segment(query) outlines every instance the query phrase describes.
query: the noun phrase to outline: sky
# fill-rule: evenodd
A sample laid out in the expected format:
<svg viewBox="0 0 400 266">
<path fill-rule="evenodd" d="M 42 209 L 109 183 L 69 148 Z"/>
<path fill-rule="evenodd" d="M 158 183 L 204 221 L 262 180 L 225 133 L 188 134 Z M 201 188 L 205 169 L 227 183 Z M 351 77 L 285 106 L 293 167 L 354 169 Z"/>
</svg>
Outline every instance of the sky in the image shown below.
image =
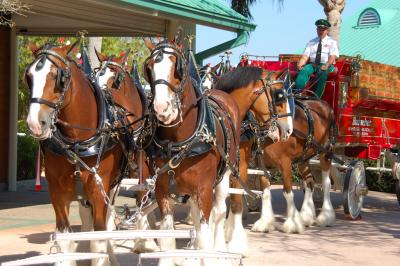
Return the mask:
<svg viewBox="0 0 400 266">
<path fill-rule="evenodd" d="M 285 0 L 283 7 L 279 10 L 278 0 L 258 0 L 251 8 L 253 19 L 252 23 L 257 25 L 256 29 L 252 32 L 248 43 L 232 50 L 231 63 L 237 64 L 242 53 L 246 53 L 255 55 L 274 56 L 286 53 L 297 53 L 302 52 L 307 42 L 316 36 L 315 26 L 314 23 L 318 18 L 327 18 L 322 7 L 317 0 Z M 236 33 L 211 28 L 203 26 L 197 26 L 196 49 L 196 53 L 232 39 L 236 37 Z M 345 9 L 342 14 L 342 21 L 367 5 L 371 0 L 347 0 Z M 213 65 L 220 61 L 218 55 L 204 60 L 203 64 L 211 63 Z M 220 0 L 229 6 L 230 0 Z"/>
</svg>

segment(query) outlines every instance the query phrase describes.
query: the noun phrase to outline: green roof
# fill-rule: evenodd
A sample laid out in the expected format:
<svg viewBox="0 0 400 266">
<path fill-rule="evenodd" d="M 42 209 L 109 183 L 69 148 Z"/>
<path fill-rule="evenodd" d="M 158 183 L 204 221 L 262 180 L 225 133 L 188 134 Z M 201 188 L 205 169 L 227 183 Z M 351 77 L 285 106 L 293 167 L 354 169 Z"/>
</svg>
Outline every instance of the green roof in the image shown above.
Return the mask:
<svg viewBox="0 0 400 266">
<path fill-rule="evenodd" d="M 256 25 L 249 23 L 248 19 L 227 6 L 219 0 L 120 0 L 120 1 L 135 5 L 146 9 L 155 10 L 166 14 L 184 18 L 186 20 L 191 20 L 196 22 L 196 23 L 225 29 L 238 32 L 238 30 L 245 31 L 252 31 L 255 29 Z"/>
<path fill-rule="evenodd" d="M 360 53 L 365 59 L 395 66 L 400 66 L 400 53 L 398 49 L 400 41 L 400 36 L 399 32 L 400 26 L 400 0 L 372 0 L 363 8 L 344 21 L 341 27 L 340 46 L 340 54 L 344 55 L 353 56 Z M 367 24 L 359 25 L 359 21 L 360 15 L 365 14 L 368 10 L 377 15 L 370 20 L 366 20 Z M 377 23 L 368 26 L 368 25 L 368 21 L 373 21 Z"/>
</svg>

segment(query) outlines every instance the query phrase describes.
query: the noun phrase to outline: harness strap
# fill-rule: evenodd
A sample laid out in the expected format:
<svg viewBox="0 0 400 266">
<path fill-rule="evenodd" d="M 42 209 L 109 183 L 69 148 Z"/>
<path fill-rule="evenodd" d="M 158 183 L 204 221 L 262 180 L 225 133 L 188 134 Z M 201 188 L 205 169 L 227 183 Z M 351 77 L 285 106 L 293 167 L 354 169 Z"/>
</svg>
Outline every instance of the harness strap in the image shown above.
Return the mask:
<svg viewBox="0 0 400 266">
<path fill-rule="evenodd" d="M 51 108 L 56 109 L 58 106 L 58 104 L 52 102 L 44 99 L 42 98 L 31 98 L 30 101 L 30 103 L 35 103 L 44 104 L 50 107 Z"/>
<path fill-rule="evenodd" d="M 215 145 L 218 151 L 225 162 L 226 166 L 231 170 L 233 176 L 235 176 L 240 185 L 249 196 L 250 197 L 254 199 L 259 198 L 261 196 L 251 191 L 247 185 L 240 177 L 240 173 L 237 168 L 237 166 L 232 165 L 229 159 L 228 149 L 224 149 L 219 145 L 216 142 Z M 232 119 L 227 111 L 215 98 L 211 97 L 210 98 L 225 114 L 225 115 L 228 119 L 230 126 L 233 131 L 235 131 L 235 126 L 232 120 Z M 220 123 L 224 131 L 224 126 L 221 120 Z M 238 139 L 234 139 L 235 143 L 238 143 Z M 212 109 L 216 110 L 216 107 Z M 234 138 L 235 138 L 235 134 L 233 134 Z"/>
<path fill-rule="evenodd" d="M 317 148 L 317 152 L 321 151 L 319 147 L 323 147 L 317 143 L 314 138 L 314 121 L 311 113 L 307 105 L 300 101 L 296 99 L 295 98 L 295 103 L 302 109 L 307 119 L 308 131 L 307 136 L 297 129 L 295 128 L 293 129 L 293 133 L 298 136 L 305 139 L 306 141 L 305 146 L 304 144 L 304 149 L 300 157 L 294 160 L 294 163 L 305 161 L 311 158 L 313 155 L 311 157 L 307 158 L 306 157 L 308 150 L 314 147 Z"/>
</svg>

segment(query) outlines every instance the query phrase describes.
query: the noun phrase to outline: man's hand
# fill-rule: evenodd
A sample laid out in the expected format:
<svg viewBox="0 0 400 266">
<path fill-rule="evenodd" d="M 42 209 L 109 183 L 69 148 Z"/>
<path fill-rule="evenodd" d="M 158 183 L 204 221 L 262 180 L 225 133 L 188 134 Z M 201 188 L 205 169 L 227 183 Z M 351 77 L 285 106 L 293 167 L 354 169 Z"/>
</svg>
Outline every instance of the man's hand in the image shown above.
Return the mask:
<svg viewBox="0 0 400 266">
<path fill-rule="evenodd" d="M 325 71 L 330 67 L 326 64 L 325 64 L 321 66 L 320 69 L 320 70 Z"/>
<path fill-rule="evenodd" d="M 304 65 L 300 64 L 298 64 L 297 67 L 299 71 L 303 69 Z"/>
</svg>

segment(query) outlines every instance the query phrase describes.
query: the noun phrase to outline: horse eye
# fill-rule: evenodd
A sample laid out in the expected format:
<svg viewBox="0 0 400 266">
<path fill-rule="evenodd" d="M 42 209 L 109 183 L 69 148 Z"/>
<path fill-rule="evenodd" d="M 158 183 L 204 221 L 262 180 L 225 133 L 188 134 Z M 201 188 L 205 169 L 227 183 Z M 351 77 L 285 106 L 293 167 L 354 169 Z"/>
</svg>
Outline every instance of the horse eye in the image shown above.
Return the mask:
<svg viewBox="0 0 400 266">
<path fill-rule="evenodd" d="M 285 97 L 284 93 L 280 92 L 280 93 L 275 94 L 275 102 L 278 103 L 283 103 L 285 101 Z"/>
</svg>

